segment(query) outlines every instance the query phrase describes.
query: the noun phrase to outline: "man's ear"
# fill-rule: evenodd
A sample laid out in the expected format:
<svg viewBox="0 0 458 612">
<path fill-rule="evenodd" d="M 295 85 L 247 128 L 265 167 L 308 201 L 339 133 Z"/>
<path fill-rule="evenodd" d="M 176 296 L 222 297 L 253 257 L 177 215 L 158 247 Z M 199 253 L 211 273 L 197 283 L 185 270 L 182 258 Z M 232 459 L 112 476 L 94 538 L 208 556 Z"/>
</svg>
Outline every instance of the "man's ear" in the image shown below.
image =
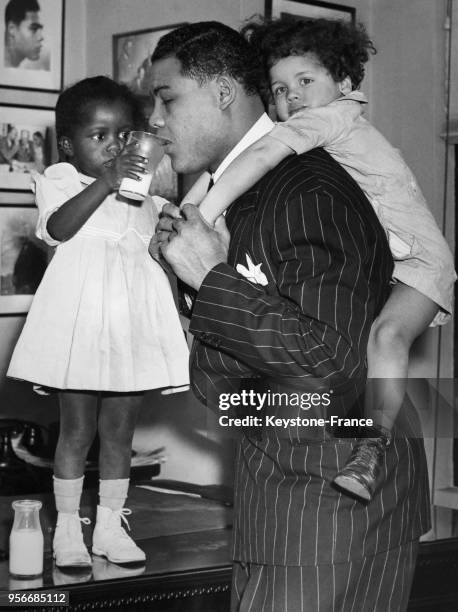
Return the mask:
<svg viewBox="0 0 458 612">
<path fill-rule="evenodd" d="M 219 95 L 219 107 L 222 111 L 226 109 L 232 104 L 236 97 L 236 87 L 234 81 L 231 77 L 224 76 L 220 76 L 217 80 L 218 91 Z"/>
<path fill-rule="evenodd" d="M 349 76 L 346 76 L 339 84 L 339 90 L 342 95 L 348 95 L 352 90 L 352 85 L 351 80 Z"/>
<path fill-rule="evenodd" d="M 73 147 L 71 140 L 67 137 L 64 136 L 59 139 L 59 148 L 63 151 L 65 155 L 69 157 L 73 157 L 74 154 Z"/>
<path fill-rule="evenodd" d="M 9 21 L 6 27 L 6 35 L 10 37 L 12 39 L 14 39 L 18 29 L 17 25 L 12 21 Z"/>
</svg>

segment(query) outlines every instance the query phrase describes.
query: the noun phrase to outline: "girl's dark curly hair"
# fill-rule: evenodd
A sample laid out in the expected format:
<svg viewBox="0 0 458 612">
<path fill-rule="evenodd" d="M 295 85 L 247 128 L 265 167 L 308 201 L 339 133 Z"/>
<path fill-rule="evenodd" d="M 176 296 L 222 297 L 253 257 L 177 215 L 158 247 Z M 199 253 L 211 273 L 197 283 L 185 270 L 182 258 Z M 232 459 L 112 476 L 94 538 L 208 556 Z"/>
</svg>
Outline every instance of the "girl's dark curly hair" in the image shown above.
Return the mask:
<svg viewBox="0 0 458 612">
<path fill-rule="evenodd" d="M 63 91 L 59 97 L 55 108 L 56 122 L 56 134 L 58 145 L 63 136 L 72 138 L 75 128 L 84 124 L 87 119 L 87 112 L 90 106 L 96 103 L 111 103 L 120 101 L 131 109 L 133 121 L 137 129 L 144 129 L 145 118 L 141 102 L 126 85 L 120 84 L 105 76 L 97 76 L 81 80 Z"/>
<path fill-rule="evenodd" d="M 255 53 L 262 57 L 266 74 L 273 65 L 281 59 L 293 55 L 304 55 L 308 53 L 313 53 L 330 74 L 335 81 L 339 82 L 346 77 L 350 77 L 353 90 L 358 88 L 364 76 L 364 65 L 368 60 L 370 54 L 375 54 L 376 50 L 366 31 L 364 24 L 354 24 L 345 21 L 321 19 L 300 19 L 289 17 L 285 17 L 267 22 L 249 22 L 241 31 L 242 35 L 249 40 Z"/>
</svg>

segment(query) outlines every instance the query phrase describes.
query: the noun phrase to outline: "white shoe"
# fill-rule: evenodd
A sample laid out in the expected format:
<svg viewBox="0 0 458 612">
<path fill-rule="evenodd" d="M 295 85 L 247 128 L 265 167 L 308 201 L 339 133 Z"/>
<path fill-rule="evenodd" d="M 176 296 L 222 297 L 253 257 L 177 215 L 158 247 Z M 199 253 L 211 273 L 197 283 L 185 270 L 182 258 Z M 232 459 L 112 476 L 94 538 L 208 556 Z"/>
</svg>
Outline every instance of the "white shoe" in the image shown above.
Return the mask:
<svg viewBox="0 0 458 612">
<path fill-rule="evenodd" d="M 53 555 L 55 559 L 56 566 L 61 567 L 91 567 L 92 563 L 91 558 L 84 543 L 83 538 L 81 523 L 90 524 L 90 518 L 80 518 L 78 513 L 65 513 L 59 512 L 53 542 Z"/>
<path fill-rule="evenodd" d="M 132 511 L 126 508 L 116 511 L 104 506 L 98 506 L 96 525 L 93 534 L 93 539 L 92 554 L 103 556 L 113 563 L 121 563 L 144 562 L 146 558 L 145 554 L 128 535 L 121 524 L 121 519 L 128 526 L 126 515 L 130 515 Z"/>
</svg>

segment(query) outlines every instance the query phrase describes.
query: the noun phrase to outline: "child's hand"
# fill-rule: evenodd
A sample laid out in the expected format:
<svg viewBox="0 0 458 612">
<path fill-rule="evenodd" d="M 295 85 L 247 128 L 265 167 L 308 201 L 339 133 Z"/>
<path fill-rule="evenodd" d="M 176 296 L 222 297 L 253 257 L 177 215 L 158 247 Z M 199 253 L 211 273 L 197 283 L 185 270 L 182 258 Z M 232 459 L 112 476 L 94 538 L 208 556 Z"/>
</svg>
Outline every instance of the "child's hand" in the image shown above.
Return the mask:
<svg viewBox="0 0 458 612">
<path fill-rule="evenodd" d="M 142 176 L 148 171 L 146 169 L 148 160 L 144 157 L 132 151 L 136 150 L 131 147 L 127 146 L 121 152 L 118 156 L 114 158 L 112 162 L 106 169 L 102 176 L 102 177 L 112 190 L 118 189 L 123 178 L 130 178 L 136 180 L 141 180 Z"/>
</svg>

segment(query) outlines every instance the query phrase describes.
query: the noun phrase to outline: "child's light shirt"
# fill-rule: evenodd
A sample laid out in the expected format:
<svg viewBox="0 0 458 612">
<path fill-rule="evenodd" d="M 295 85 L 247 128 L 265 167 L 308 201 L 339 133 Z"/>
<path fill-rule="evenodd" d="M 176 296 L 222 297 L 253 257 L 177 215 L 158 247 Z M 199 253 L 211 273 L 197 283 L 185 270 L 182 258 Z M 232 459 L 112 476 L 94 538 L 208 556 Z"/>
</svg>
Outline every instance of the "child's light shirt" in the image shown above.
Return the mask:
<svg viewBox="0 0 458 612">
<path fill-rule="evenodd" d="M 140 204 L 117 198 L 116 192 L 108 196 L 73 237 L 62 242 L 53 239 L 46 229 L 50 217 L 60 206 L 82 191 L 95 179 L 79 174 L 71 164 L 60 163 L 48 168 L 43 175 L 34 175 L 36 197 L 39 213 L 36 235 L 56 249 L 35 296 L 22 333 L 16 346 L 8 372 L 9 376 L 60 389 L 130 392 L 188 384 L 188 351 L 168 279 L 161 267 L 148 253 L 148 245 L 158 218 L 158 211 L 165 200 L 148 197 Z"/>
<path fill-rule="evenodd" d="M 435 302 L 441 309 L 432 324 L 443 324 L 448 320 L 452 311 L 454 282 L 456 278 L 452 254 L 428 207 L 415 178 L 398 151 L 362 116 L 363 106 L 367 101 L 363 93 L 355 91 L 323 107 L 300 110 L 284 122 L 276 124 L 269 136 L 277 139 L 297 153 L 301 154 L 316 147 L 324 147 L 336 161 L 340 163 L 358 183 L 367 196 L 386 231 L 395 264 L 393 278 L 419 291 Z"/>
</svg>

